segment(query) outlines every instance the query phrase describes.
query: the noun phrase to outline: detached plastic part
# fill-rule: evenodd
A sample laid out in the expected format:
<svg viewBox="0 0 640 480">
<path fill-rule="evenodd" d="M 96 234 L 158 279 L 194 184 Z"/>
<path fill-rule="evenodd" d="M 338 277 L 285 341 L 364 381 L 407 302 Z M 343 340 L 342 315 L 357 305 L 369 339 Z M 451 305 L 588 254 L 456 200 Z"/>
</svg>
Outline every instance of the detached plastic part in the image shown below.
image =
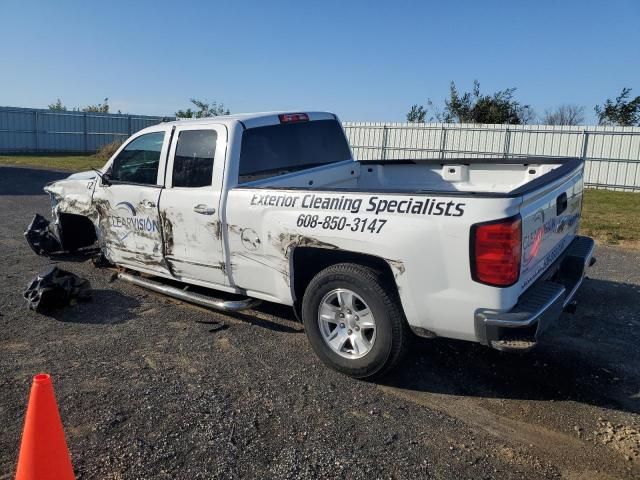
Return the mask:
<svg viewBox="0 0 640 480">
<path fill-rule="evenodd" d="M 86 301 L 90 299 L 92 294 L 90 282 L 72 273 L 53 267 L 45 273 L 40 274 L 34 278 L 24 293 L 24 298 L 27 300 L 27 304 L 30 309 L 40 313 L 46 313 L 69 304 L 72 299 L 80 301 Z"/>
<path fill-rule="evenodd" d="M 61 242 L 54 232 L 50 222 L 41 215 L 36 213 L 33 219 L 27 230 L 24 234 L 28 243 L 34 252 L 38 255 L 48 255 L 62 250 Z"/>
</svg>

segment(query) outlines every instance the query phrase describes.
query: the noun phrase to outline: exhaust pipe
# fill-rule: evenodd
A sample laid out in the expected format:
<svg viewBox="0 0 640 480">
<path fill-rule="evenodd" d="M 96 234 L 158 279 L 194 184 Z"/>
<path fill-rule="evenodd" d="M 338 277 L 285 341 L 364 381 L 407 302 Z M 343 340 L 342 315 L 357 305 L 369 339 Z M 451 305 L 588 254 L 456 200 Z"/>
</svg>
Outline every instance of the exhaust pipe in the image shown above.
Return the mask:
<svg viewBox="0 0 640 480">
<path fill-rule="evenodd" d="M 118 278 L 138 286 L 188 302 L 221 311 L 230 312 L 235 312 L 253 308 L 262 303 L 262 301 L 254 298 L 247 298 L 240 300 L 223 300 L 196 293 L 190 292 L 166 285 L 159 282 L 121 272 L 118 274 Z"/>
</svg>

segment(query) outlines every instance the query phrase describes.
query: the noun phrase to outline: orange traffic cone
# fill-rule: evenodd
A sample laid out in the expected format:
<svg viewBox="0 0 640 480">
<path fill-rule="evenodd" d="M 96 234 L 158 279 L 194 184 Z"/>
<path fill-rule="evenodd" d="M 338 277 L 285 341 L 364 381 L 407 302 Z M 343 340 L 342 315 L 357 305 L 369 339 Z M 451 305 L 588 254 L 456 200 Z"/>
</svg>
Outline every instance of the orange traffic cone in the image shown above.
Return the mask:
<svg viewBox="0 0 640 480">
<path fill-rule="evenodd" d="M 55 397 L 51 380 L 49 374 L 39 374 L 34 377 L 29 400 L 18 461 L 16 476 L 16 480 L 60 480 L 75 479 L 74 474 Z"/>
</svg>

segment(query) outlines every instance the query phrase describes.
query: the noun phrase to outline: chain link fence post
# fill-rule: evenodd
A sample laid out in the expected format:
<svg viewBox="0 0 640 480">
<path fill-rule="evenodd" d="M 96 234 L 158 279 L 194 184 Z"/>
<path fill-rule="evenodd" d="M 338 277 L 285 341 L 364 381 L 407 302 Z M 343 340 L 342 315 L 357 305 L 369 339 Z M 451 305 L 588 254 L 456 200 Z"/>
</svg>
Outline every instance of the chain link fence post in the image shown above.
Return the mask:
<svg viewBox="0 0 640 480">
<path fill-rule="evenodd" d="M 503 150 L 503 158 L 508 158 L 509 154 L 510 146 L 510 142 L 511 132 L 507 126 L 505 129 L 505 140 Z"/>
<path fill-rule="evenodd" d="M 38 152 L 40 151 L 39 140 L 39 118 L 38 111 L 34 109 L 34 127 L 35 147 L 35 151 Z"/>
<path fill-rule="evenodd" d="M 441 160 L 445 158 L 446 143 L 447 137 L 447 130 L 443 124 L 441 127 L 440 147 L 439 152 L 440 158 Z"/>
<path fill-rule="evenodd" d="M 382 160 L 386 160 L 387 158 L 386 152 L 388 139 L 387 138 L 388 134 L 388 130 L 386 125 L 384 126 L 383 126 L 382 147 Z"/>
<path fill-rule="evenodd" d="M 88 113 L 84 112 L 83 117 L 83 126 L 84 146 L 84 152 L 87 153 L 88 151 L 88 133 L 87 118 L 87 114 Z"/>
</svg>

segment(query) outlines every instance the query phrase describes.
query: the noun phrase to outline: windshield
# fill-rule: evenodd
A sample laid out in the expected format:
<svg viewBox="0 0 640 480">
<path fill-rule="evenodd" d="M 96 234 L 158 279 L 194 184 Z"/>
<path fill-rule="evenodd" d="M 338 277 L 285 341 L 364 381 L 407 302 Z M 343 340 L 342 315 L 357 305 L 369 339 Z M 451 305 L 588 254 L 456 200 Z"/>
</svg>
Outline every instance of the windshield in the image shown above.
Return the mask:
<svg viewBox="0 0 640 480">
<path fill-rule="evenodd" d="M 344 134 L 337 120 L 317 120 L 319 121 L 288 123 L 247 129 L 243 134 L 241 147 L 239 171 L 239 183 L 244 183 L 260 179 L 284 174 L 303 169 L 342 161 L 351 159 L 350 151 Z"/>
</svg>

